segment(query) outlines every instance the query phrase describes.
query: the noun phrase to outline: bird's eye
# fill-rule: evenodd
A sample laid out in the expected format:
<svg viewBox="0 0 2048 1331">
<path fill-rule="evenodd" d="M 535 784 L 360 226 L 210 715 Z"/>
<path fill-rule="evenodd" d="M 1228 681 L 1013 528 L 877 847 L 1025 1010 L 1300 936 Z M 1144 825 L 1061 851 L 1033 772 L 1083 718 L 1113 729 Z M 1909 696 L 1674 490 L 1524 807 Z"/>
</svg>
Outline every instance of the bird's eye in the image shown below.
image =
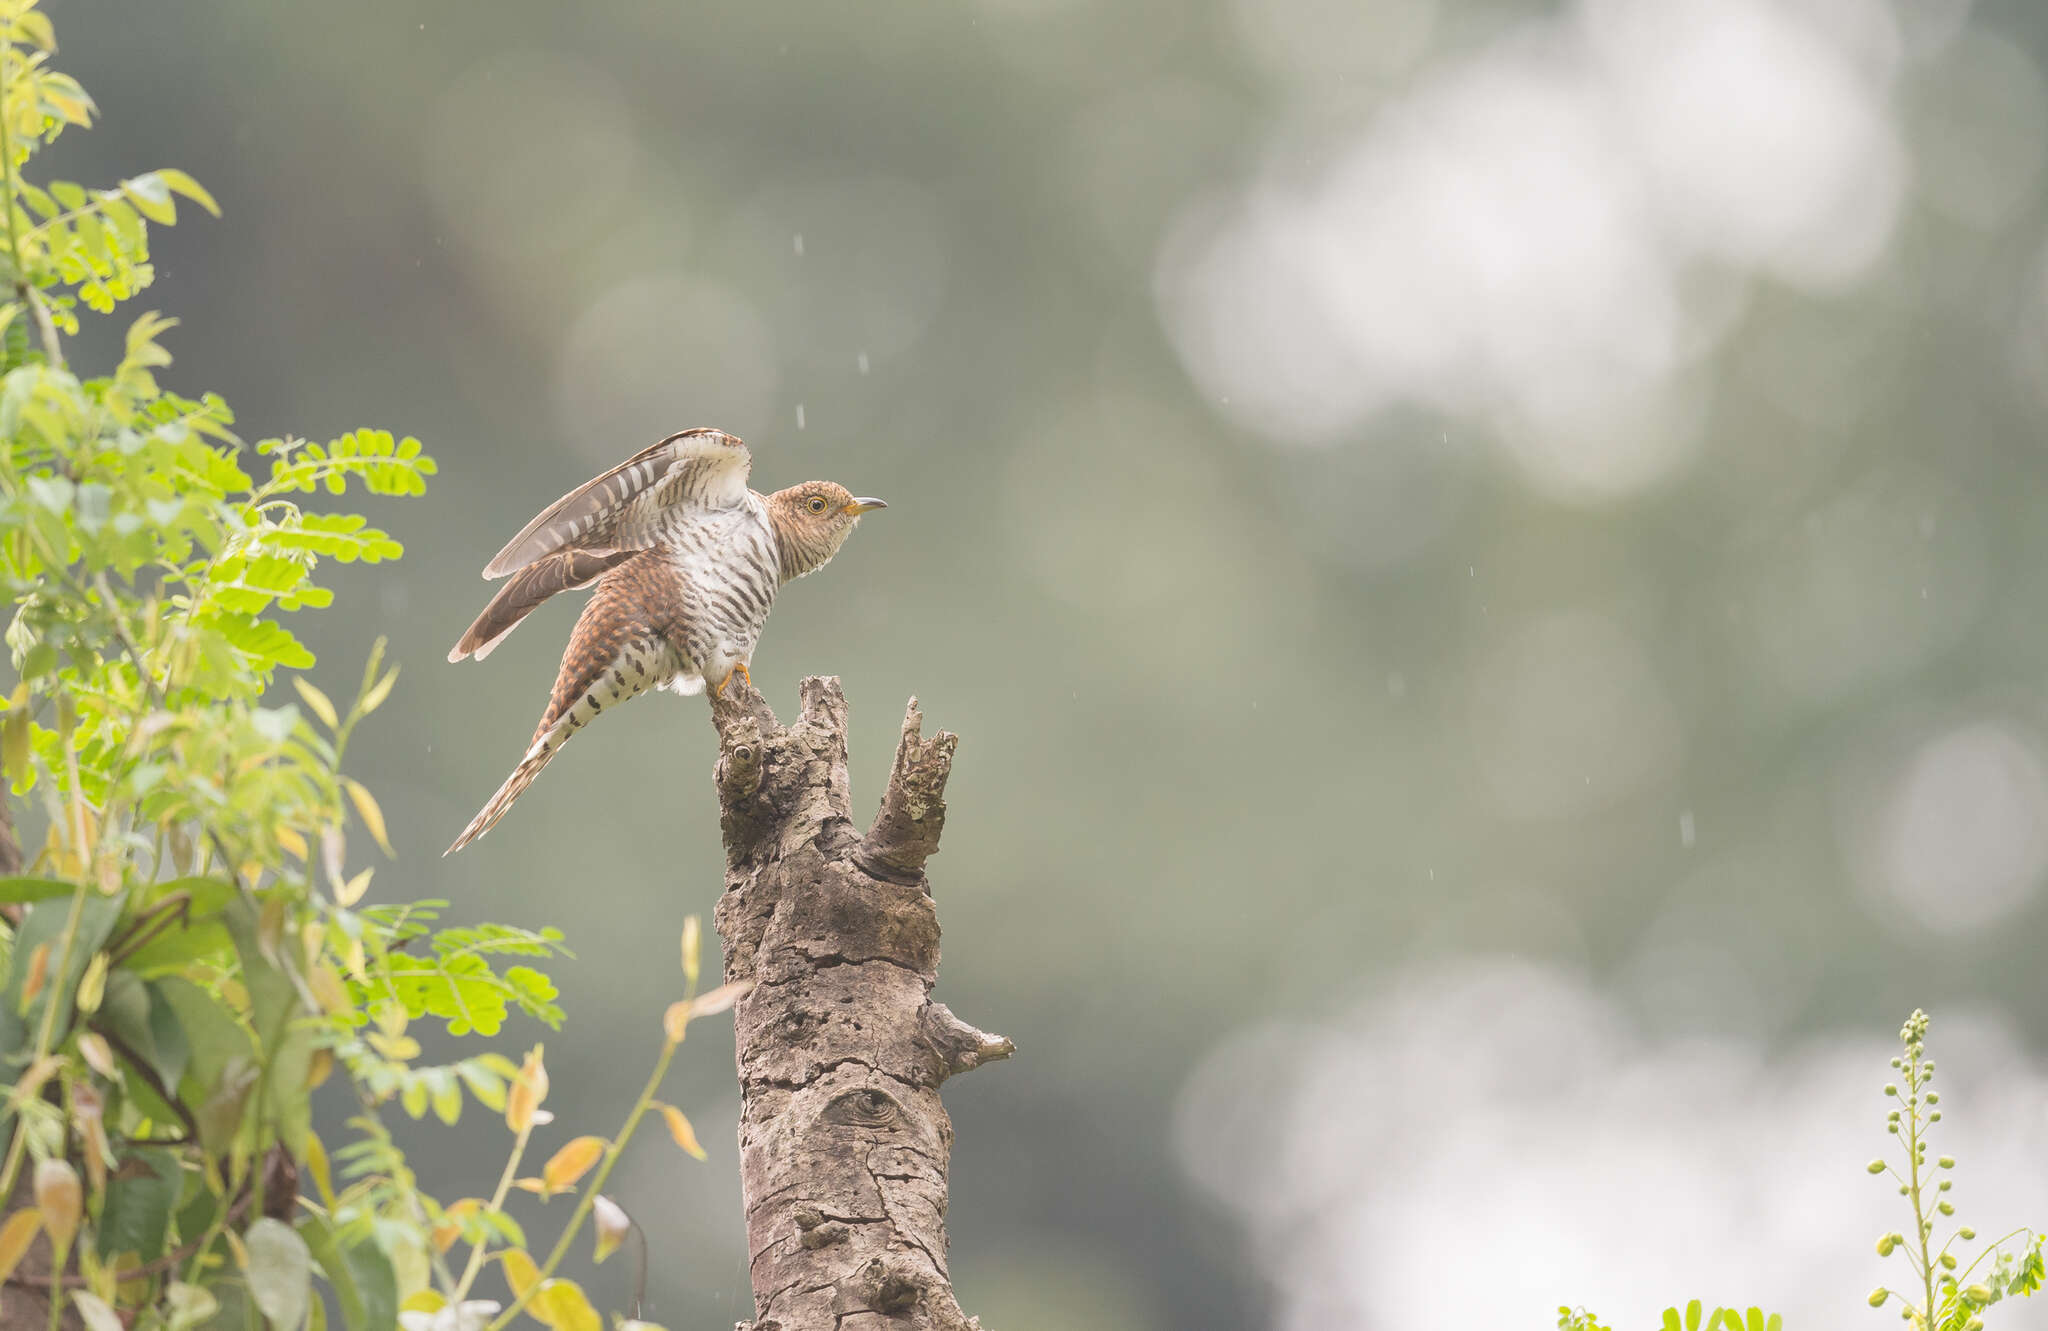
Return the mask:
<svg viewBox="0 0 2048 1331">
<path fill-rule="evenodd" d="M 814 496 L 807 501 L 807 506 L 813 514 L 823 514 L 827 508 L 827 502 L 821 497 Z"/>
</svg>

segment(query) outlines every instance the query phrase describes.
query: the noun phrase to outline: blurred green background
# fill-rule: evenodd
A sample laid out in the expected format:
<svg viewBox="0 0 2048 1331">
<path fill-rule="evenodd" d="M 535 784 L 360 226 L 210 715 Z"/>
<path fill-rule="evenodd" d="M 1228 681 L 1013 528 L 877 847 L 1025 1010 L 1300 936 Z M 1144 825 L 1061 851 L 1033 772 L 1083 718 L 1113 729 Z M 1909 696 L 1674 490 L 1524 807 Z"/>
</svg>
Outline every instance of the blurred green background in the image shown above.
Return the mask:
<svg viewBox="0 0 2048 1331">
<path fill-rule="evenodd" d="M 1766 1061 L 1824 1038 L 1885 1036 L 1914 1004 L 1981 1012 L 2017 1061 L 2048 1042 L 2048 614 L 2048 285 L 2043 269 L 2048 11 L 2026 0 L 961 0 L 957 3 L 80 3 L 55 6 L 63 62 L 97 97 L 107 130 L 60 143 L 52 170 L 87 182 L 178 164 L 215 192 L 227 216 L 159 236 L 153 305 L 180 315 L 173 386 L 224 392 L 248 437 L 377 425 L 420 435 L 443 468 L 428 498 L 378 513 L 410 549 L 397 571 L 337 570 L 338 610 L 308 626 L 343 692 L 371 635 L 389 633 L 405 677 L 351 756 L 390 812 L 401 860 L 377 875 L 382 898 L 450 897 L 454 916 L 562 925 L 579 958 L 556 969 L 571 1021 L 548 1045 L 561 1124 L 604 1132 L 645 1075 L 685 913 L 711 913 L 722 871 L 703 704 L 656 697 L 581 737 L 491 837 L 452 860 L 436 856 L 518 757 L 574 611 L 553 605 L 480 667 L 441 659 L 486 596 L 480 565 L 545 502 L 672 429 L 712 423 L 748 438 L 762 490 L 824 476 L 889 500 L 827 572 L 784 593 L 753 674 L 782 710 L 803 673 L 838 673 L 853 703 L 855 799 L 872 807 L 906 695 L 963 738 L 935 885 L 947 940 L 940 995 L 969 1020 L 1017 1039 L 1017 1060 L 956 1083 L 952 1235 L 961 1302 L 998 1330 L 1479 1325 L 1389 1289 L 1459 1275 L 1484 1208 L 1427 1251 L 1390 1247 L 1460 1141 L 1556 1161 L 1555 1138 L 1516 1142 L 1516 1117 L 1459 1116 L 1463 1081 L 1373 1082 L 1375 1039 L 1345 1044 L 1361 1078 L 1341 1094 L 1233 1102 L 1185 1086 L 1219 1043 L 1253 1041 L 1252 1091 L 1330 1057 L 1353 1004 L 1440 964 L 1537 967 L 1651 1053 L 1712 1043 Z M 647 1142 L 618 1190 L 658 1252 L 650 1317 L 672 1327 L 725 1325 L 749 1313 L 727 1042 L 694 1039 L 671 1088 L 714 1153 L 707 1167 Z M 1346 1201 L 1279 1200 L 1269 1154 L 1307 1119 L 1356 1142 L 1410 1096 L 1400 1154 L 1350 1160 Z M 484 1188 L 504 1143 L 483 1127 L 414 1134 L 427 1186 L 451 1197 Z M 1498 1047 L 1514 987 L 1440 1029 L 1442 1057 Z M 1549 1288 L 1542 1262 L 1505 1288 L 1530 1320 L 1603 1291 Z M 2018 1197 L 2048 1204 L 2041 1153 L 2019 1152 Z M 1838 1145 L 1849 1171 L 1879 1144 L 1851 1118 Z M 1660 1132 L 1654 1101 L 1606 1133 Z M 1569 1169 L 1537 1190 L 1577 1210 Z"/>
</svg>

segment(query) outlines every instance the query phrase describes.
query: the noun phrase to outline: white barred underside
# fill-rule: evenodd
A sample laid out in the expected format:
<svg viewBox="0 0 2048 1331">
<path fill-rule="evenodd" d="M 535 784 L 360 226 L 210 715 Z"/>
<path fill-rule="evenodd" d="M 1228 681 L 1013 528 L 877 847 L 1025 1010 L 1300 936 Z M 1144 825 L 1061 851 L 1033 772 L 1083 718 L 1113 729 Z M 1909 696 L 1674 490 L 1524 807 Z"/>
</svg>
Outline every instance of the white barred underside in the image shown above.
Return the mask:
<svg viewBox="0 0 2048 1331">
<path fill-rule="evenodd" d="M 750 663 L 779 586 L 776 540 L 764 500 L 748 491 L 741 503 L 729 509 L 691 511 L 687 519 L 677 524 L 664 544 L 664 551 L 675 573 L 682 609 L 680 629 L 685 670 L 713 684 L 723 681 L 736 664 Z M 676 691 L 687 694 L 697 690 L 684 686 Z"/>
</svg>

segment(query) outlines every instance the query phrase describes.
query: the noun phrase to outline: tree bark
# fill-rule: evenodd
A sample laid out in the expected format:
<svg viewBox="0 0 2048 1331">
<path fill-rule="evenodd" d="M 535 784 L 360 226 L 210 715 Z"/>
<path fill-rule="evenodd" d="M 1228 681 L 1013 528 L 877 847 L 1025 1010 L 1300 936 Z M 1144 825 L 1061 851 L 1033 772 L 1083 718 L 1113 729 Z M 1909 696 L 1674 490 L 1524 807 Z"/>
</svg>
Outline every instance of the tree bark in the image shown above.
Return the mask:
<svg viewBox="0 0 2048 1331">
<path fill-rule="evenodd" d="M 931 998 L 939 959 L 939 926 L 923 864 L 938 848 L 955 735 L 921 738 L 922 716 L 912 698 L 881 809 L 865 836 L 854 830 L 847 777 L 846 703 L 837 678 L 810 677 L 801 685 L 801 717 L 785 728 L 753 687 L 735 678 L 711 709 L 722 743 L 716 773 L 727 858 L 726 886 L 715 913 L 729 980 L 754 982 L 735 1007 L 742 1182 L 756 1320 L 739 1331 L 968 1331 L 980 1324 L 963 1313 L 950 1286 L 945 1228 L 952 1127 L 937 1090 L 948 1076 L 1012 1054 L 1012 1042 L 971 1027 Z"/>
</svg>

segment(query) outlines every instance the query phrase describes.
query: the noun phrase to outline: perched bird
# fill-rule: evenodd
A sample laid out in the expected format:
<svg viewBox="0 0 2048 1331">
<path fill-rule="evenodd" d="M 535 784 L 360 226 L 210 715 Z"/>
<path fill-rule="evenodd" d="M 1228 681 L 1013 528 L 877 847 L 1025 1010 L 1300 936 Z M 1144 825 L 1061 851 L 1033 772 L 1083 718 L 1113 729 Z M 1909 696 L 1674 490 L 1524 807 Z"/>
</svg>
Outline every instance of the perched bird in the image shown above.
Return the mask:
<svg viewBox="0 0 2048 1331">
<path fill-rule="evenodd" d="M 553 692 L 525 756 L 446 853 L 453 853 L 488 831 L 574 733 L 603 711 L 655 687 L 690 696 L 710 687 L 720 694 L 735 673 L 750 680 L 747 668 L 779 586 L 828 564 L 866 512 L 887 506 L 879 499 L 857 497 L 833 482 L 808 482 L 764 496 L 748 488 L 751 454 L 740 438 L 701 427 L 671 435 L 568 494 L 535 517 L 483 570 L 485 579 L 510 578 L 450 652 L 449 661 L 486 657 L 533 609 L 558 592 L 596 585 L 567 644 Z"/>
</svg>

